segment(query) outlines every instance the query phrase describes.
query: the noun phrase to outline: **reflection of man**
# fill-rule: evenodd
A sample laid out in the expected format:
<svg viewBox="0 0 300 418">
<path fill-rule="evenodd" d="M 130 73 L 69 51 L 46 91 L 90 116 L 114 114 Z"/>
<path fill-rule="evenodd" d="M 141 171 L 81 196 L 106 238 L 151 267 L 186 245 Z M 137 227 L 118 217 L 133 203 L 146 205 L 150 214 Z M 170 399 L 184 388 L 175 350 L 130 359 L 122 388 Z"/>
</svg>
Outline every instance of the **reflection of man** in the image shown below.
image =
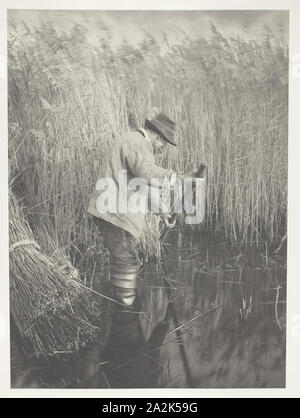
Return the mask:
<svg viewBox="0 0 300 418">
<path fill-rule="evenodd" d="M 126 170 L 128 183 L 135 178 L 143 178 L 150 186 L 152 178 L 166 179 L 174 184 L 176 180 L 176 174 L 171 170 L 163 168 L 155 164 L 154 153 L 159 152 L 169 143 L 175 146 L 174 137 L 175 123 L 161 112 L 151 120 L 146 119 L 144 129 L 134 132 L 127 133 L 113 144 L 101 168 L 97 183 L 102 178 L 109 178 L 113 180 L 119 195 L 124 196 L 124 185 L 119 184 L 120 172 Z M 97 202 L 102 191 L 95 189 L 90 198 L 87 212 L 95 217 L 101 231 L 104 245 L 110 253 L 111 258 L 110 269 L 110 280 L 115 298 L 124 304 L 129 306 L 133 305 L 136 295 L 136 282 L 141 263 L 137 251 L 137 238 L 142 234 L 145 223 L 145 213 L 122 213 L 122 211 L 100 212 Z M 160 213 L 168 226 L 171 214 Z M 128 190 L 126 195 L 129 200 L 132 192 Z"/>
</svg>

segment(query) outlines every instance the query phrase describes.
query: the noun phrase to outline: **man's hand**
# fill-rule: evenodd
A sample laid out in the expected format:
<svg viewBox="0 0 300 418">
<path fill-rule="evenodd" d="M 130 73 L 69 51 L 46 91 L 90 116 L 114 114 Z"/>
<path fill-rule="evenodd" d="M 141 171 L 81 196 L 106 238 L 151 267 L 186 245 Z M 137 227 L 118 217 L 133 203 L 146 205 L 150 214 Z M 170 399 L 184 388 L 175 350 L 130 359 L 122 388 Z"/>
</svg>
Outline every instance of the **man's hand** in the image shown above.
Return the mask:
<svg viewBox="0 0 300 418">
<path fill-rule="evenodd" d="M 195 170 L 186 174 L 184 174 L 178 175 L 178 177 L 181 181 L 182 185 L 184 184 L 186 179 L 188 179 L 192 181 L 192 190 L 196 190 L 195 189 L 197 183 L 197 179 L 205 177 L 204 176 L 204 172 L 207 167 L 205 164 L 200 164 L 200 165 L 197 170 Z"/>
<path fill-rule="evenodd" d="M 193 177 L 199 178 L 203 178 L 204 176 L 204 172 L 207 167 L 205 164 L 200 164 L 200 165 L 196 171 L 194 172 L 193 173 Z"/>
<path fill-rule="evenodd" d="M 167 214 L 162 214 L 161 216 L 164 222 L 166 227 L 170 229 L 174 227 L 176 223 L 176 217 L 169 213 L 165 213 Z"/>
<path fill-rule="evenodd" d="M 197 169 L 187 173 L 179 175 L 179 179 L 180 178 L 182 182 L 186 179 L 191 178 L 194 184 L 195 181 L 196 183 L 196 178 L 203 178 L 204 176 L 204 172 L 207 167 L 205 164 L 200 164 L 198 168 Z"/>
</svg>

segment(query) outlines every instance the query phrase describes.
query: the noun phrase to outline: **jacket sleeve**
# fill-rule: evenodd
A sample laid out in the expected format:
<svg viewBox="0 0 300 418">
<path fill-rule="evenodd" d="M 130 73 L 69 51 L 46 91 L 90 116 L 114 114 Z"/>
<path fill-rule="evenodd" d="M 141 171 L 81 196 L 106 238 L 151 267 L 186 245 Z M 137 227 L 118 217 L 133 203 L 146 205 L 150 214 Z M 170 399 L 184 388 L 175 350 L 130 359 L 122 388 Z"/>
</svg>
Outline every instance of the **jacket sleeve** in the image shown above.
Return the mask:
<svg viewBox="0 0 300 418">
<path fill-rule="evenodd" d="M 134 176 L 137 177 L 144 178 L 148 184 L 151 184 L 151 178 L 166 178 L 171 181 L 172 176 L 175 174 L 173 170 L 164 168 L 159 166 L 155 163 L 154 157 L 148 153 L 144 153 L 140 150 L 130 152 L 127 157 L 127 163 L 129 168 Z"/>
</svg>

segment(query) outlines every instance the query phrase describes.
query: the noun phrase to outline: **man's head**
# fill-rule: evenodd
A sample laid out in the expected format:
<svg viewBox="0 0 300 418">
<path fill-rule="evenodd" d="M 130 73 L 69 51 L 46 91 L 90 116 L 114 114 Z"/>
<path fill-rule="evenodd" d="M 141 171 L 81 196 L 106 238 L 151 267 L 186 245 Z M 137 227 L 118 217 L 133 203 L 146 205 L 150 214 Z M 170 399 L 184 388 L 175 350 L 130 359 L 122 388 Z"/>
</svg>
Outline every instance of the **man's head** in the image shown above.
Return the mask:
<svg viewBox="0 0 300 418">
<path fill-rule="evenodd" d="M 148 138 L 149 138 L 153 147 L 153 151 L 156 153 L 158 153 L 162 152 L 165 147 L 166 147 L 168 143 L 166 139 L 160 134 L 152 130 L 153 129 L 146 128 Z"/>
<path fill-rule="evenodd" d="M 175 128 L 175 122 L 174 122 L 164 114 L 160 112 L 157 116 L 150 120 L 146 119 L 145 122 L 145 128 L 149 136 L 155 152 L 159 152 L 169 143 L 175 146 L 177 145 L 174 140 Z"/>
</svg>

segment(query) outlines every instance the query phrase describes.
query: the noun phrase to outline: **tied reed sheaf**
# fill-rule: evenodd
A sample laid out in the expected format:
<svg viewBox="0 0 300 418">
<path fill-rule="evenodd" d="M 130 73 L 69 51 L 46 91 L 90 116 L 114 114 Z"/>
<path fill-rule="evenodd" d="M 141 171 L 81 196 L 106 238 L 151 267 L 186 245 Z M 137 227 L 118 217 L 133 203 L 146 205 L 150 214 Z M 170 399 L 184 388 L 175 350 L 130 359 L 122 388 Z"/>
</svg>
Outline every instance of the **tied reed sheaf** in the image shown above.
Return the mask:
<svg viewBox="0 0 300 418">
<path fill-rule="evenodd" d="M 86 212 L 89 195 L 95 184 L 98 170 L 111 143 L 127 130 L 141 127 L 145 117 L 152 117 L 154 109 L 163 111 L 176 121 L 176 141 L 180 147 L 171 147 L 158 158 L 159 163 L 180 173 L 186 173 L 196 168 L 201 161 L 207 163 L 205 228 L 223 231 L 228 238 L 247 240 L 266 238 L 269 243 L 277 243 L 284 237 L 286 229 L 287 181 L 288 63 L 288 48 L 269 31 L 262 41 L 244 40 L 240 37 L 225 38 L 212 24 L 210 39 L 189 39 L 184 33 L 177 44 L 169 45 L 165 35 L 165 50 L 148 33 L 137 47 L 124 42 L 112 49 L 111 34 L 99 19 L 99 31 L 92 41 L 85 26 L 76 23 L 69 32 L 56 29 L 54 24 L 41 20 L 37 26 L 29 26 L 24 22 L 15 23 L 9 18 L 8 33 L 8 89 L 9 159 L 10 167 L 22 177 L 28 171 L 27 180 L 34 202 L 24 196 L 25 216 L 39 243 L 48 255 L 60 249 L 76 268 L 84 260 L 92 257 L 98 232 L 91 224 Z M 54 282 L 66 286 L 66 280 L 53 260 L 48 262 L 34 245 L 25 245 L 12 251 L 11 258 L 18 265 L 17 274 L 12 274 L 12 283 L 15 287 L 15 317 L 35 313 L 34 305 L 26 307 L 21 302 L 35 289 L 34 283 L 45 274 L 45 287 L 50 289 Z M 145 234 L 140 244 L 148 257 L 159 256 L 159 235 L 156 216 L 149 216 Z M 43 260 L 44 271 L 33 270 L 33 264 L 26 263 L 22 249 L 33 263 L 33 254 Z M 20 221 L 16 203 L 10 206 L 10 225 Z M 73 322 L 72 309 L 64 319 L 66 326 L 61 336 L 70 331 L 66 324 Z M 49 337 L 56 327 L 48 323 L 49 338 L 54 347 L 56 336 Z M 68 284 L 74 293 L 79 289 L 73 281 Z M 37 338 L 36 346 L 40 351 L 45 343 Z M 40 330 L 47 328 L 42 323 L 43 315 L 34 315 L 40 318 Z M 24 236 L 15 239 L 31 239 L 28 230 Z M 22 288 L 22 277 L 27 278 L 26 287 Z M 36 325 L 32 328 L 26 328 L 27 334 L 36 329 Z M 75 330 L 77 321 L 70 327 Z M 37 307 L 43 312 L 42 303 Z"/>
<path fill-rule="evenodd" d="M 11 191 L 9 197 L 10 221 L 9 225 L 10 239 L 10 283 L 11 315 L 23 341 L 23 347 L 29 353 L 48 355 L 52 355 L 57 352 L 66 350 L 73 351 L 79 347 L 81 343 L 85 344 L 94 339 L 99 329 L 92 321 L 98 318 L 97 326 L 99 326 L 101 314 L 101 309 L 89 289 L 82 288 L 79 277 L 78 272 L 62 254 L 49 256 L 38 244 L 25 218 L 19 203 Z"/>
</svg>

